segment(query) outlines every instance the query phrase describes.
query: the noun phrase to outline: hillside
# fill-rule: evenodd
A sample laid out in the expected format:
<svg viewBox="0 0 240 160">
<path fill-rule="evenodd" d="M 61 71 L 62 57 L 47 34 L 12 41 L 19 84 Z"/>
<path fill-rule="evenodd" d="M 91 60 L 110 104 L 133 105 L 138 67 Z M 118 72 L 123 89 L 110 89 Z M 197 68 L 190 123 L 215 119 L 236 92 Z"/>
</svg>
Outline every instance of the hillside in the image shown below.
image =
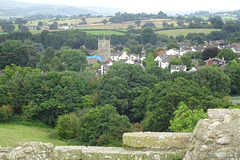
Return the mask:
<svg viewBox="0 0 240 160">
<path fill-rule="evenodd" d="M 11 1 L 5 1 L 5 0 L 1 2 L 0 11 L 0 17 L 5 18 L 12 16 L 12 17 L 15 16 L 20 17 L 39 14 L 43 14 L 60 15 L 67 15 L 67 16 L 83 14 L 99 15 L 113 15 L 117 12 L 124 12 L 123 10 L 116 8 L 98 7 L 92 6 L 78 7 L 74 6 L 58 5 L 46 5 L 34 3 L 19 2 Z"/>
</svg>

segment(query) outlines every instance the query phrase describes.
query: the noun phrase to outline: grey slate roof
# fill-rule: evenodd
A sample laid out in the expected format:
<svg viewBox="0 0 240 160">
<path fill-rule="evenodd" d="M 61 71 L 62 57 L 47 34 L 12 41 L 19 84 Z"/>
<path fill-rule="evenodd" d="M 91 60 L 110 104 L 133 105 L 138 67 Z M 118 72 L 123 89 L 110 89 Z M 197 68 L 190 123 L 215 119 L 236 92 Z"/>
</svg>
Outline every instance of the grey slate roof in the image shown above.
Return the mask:
<svg viewBox="0 0 240 160">
<path fill-rule="evenodd" d="M 171 70 L 176 70 L 177 66 L 180 70 L 184 70 L 186 67 L 186 65 L 171 65 Z"/>
</svg>

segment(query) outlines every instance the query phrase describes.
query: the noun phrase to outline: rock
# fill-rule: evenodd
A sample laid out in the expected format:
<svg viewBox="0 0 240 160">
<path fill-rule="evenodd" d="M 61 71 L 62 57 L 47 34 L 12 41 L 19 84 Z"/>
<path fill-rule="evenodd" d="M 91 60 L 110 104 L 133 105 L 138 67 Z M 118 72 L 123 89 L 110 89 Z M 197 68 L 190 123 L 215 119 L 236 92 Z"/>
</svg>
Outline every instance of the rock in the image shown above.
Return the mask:
<svg viewBox="0 0 240 160">
<path fill-rule="evenodd" d="M 224 118 L 224 123 L 228 123 L 239 118 L 239 117 L 238 113 L 232 113 L 229 115 L 225 115 Z"/>
<path fill-rule="evenodd" d="M 216 140 L 216 143 L 222 145 L 230 144 L 233 138 L 232 136 L 228 136 L 220 135 L 222 136 L 218 136 Z"/>
</svg>

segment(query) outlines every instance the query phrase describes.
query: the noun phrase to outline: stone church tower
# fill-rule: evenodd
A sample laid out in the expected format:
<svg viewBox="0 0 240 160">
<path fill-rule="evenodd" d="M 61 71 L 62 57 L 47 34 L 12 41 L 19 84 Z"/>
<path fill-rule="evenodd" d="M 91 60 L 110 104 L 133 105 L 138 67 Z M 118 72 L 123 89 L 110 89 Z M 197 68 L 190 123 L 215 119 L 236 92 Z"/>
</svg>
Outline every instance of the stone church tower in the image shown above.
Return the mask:
<svg viewBox="0 0 240 160">
<path fill-rule="evenodd" d="M 111 58 L 110 42 L 110 38 L 108 39 L 106 39 L 105 35 L 102 39 L 98 38 L 98 56 L 101 56 L 103 58 L 104 62 Z"/>
</svg>

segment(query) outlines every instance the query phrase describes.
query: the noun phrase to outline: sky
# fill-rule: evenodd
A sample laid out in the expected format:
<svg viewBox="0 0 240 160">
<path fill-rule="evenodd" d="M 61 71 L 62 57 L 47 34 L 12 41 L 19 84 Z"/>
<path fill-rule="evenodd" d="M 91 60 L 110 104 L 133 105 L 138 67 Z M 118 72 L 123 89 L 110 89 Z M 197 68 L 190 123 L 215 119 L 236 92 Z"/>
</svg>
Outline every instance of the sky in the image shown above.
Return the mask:
<svg viewBox="0 0 240 160">
<path fill-rule="evenodd" d="M 129 13 L 137 13 L 144 12 L 148 13 L 162 11 L 186 11 L 205 10 L 203 11 L 210 10 L 239 10 L 240 8 L 240 0 L 231 0 L 225 1 L 221 0 L 16 0 L 14 1 L 24 2 L 28 2 L 46 4 L 63 4 L 73 6 L 93 6 L 110 7 L 122 9 Z"/>
</svg>

